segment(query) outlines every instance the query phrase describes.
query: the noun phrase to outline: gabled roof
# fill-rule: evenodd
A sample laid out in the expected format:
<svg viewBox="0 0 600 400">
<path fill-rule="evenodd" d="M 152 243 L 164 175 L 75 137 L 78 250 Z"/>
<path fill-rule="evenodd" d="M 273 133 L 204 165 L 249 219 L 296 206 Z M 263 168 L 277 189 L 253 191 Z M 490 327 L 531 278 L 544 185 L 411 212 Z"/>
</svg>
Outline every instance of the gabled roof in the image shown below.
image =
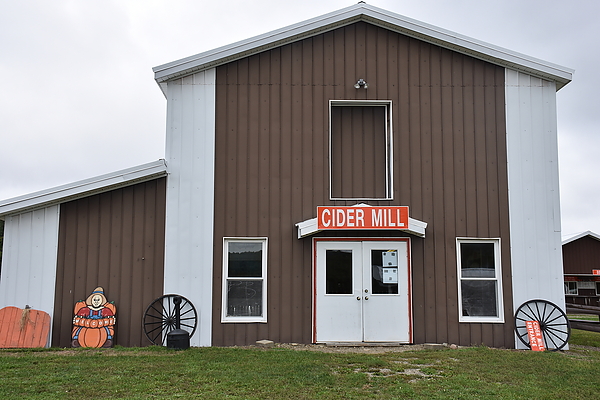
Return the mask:
<svg viewBox="0 0 600 400">
<path fill-rule="evenodd" d="M 566 236 L 562 241 L 562 245 L 564 245 L 584 237 L 589 236 L 594 239 L 600 241 L 600 235 L 590 231 L 585 231 L 587 232 L 582 232 L 577 234 L 571 235 Z"/>
<path fill-rule="evenodd" d="M 165 161 L 161 159 L 157 161 L 87 179 L 5 200 L 0 201 L 0 220 L 6 215 L 20 213 L 69 201 L 99 193 L 165 176 L 167 173 Z"/>
<path fill-rule="evenodd" d="M 547 80 L 556 81 L 557 90 L 571 81 L 573 70 L 499 47 L 397 14 L 361 2 L 355 5 L 254 37 L 162 65 L 153 68 L 155 79 L 164 91 L 164 82 L 214 67 L 245 57 L 357 22 L 362 21 L 375 25 L 421 40 L 505 67 L 521 71 Z"/>
</svg>

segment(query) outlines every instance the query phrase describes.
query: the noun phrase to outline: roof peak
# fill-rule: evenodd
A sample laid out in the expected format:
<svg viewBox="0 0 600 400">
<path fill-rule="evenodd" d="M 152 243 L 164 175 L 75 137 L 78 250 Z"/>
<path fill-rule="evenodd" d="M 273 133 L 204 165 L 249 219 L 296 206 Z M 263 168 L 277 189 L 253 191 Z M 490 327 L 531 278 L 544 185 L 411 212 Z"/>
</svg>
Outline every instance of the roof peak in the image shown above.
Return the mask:
<svg viewBox="0 0 600 400">
<path fill-rule="evenodd" d="M 208 69 L 239 59 L 357 22 L 362 21 L 421 40 L 499 65 L 524 72 L 557 83 L 557 90 L 571 81 L 573 70 L 490 44 L 382 9 L 367 4 L 362 1 L 354 5 L 256 36 L 158 66 L 153 69 L 157 83 L 162 84 L 170 80 L 175 79 Z"/>
</svg>

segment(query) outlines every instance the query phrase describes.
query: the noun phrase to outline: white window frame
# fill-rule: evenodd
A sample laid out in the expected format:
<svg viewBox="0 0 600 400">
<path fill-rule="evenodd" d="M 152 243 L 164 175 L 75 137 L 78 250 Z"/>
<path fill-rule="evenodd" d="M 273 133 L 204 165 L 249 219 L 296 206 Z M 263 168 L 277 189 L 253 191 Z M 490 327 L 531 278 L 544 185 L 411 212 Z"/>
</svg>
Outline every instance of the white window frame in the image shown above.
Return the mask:
<svg viewBox="0 0 600 400">
<path fill-rule="evenodd" d="M 596 295 L 599 296 L 600 296 L 600 282 L 596 281 Z"/>
<path fill-rule="evenodd" d="M 500 238 L 476 238 L 460 237 L 456 239 L 457 263 L 458 302 L 459 322 L 484 323 L 504 323 L 503 293 L 501 259 L 500 251 L 501 247 L 501 242 Z M 464 316 L 462 311 L 463 307 L 462 288 L 461 284 L 463 280 L 496 281 L 496 298 L 497 316 Z M 461 244 L 466 244 L 469 243 L 494 243 L 495 278 L 488 278 L 462 277 L 461 258 Z"/>
<path fill-rule="evenodd" d="M 225 237 L 223 240 L 223 265 L 222 288 L 221 323 L 267 323 L 267 265 L 268 237 Z M 231 280 L 251 280 L 262 281 L 262 316 L 227 316 L 227 283 Z M 229 243 L 262 243 L 262 275 L 260 278 L 250 277 L 229 277 L 228 273 Z"/>
<path fill-rule="evenodd" d="M 564 281 L 565 291 L 565 295 L 578 295 L 578 285 L 577 281 Z M 575 293 L 571 292 L 572 289 L 569 286 L 569 284 L 574 284 L 575 288 L 574 287 Z"/>
<path fill-rule="evenodd" d="M 393 139 L 392 116 L 392 100 L 330 100 L 329 103 L 329 190 L 330 200 L 393 200 L 393 181 Z M 381 198 L 351 197 L 333 197 L 332 166 L 332 108 L 341 106 L 366 107 L 385 107 L 386 129 L 385 135 L 386 145 L 386 196 Z"/>
</svg>

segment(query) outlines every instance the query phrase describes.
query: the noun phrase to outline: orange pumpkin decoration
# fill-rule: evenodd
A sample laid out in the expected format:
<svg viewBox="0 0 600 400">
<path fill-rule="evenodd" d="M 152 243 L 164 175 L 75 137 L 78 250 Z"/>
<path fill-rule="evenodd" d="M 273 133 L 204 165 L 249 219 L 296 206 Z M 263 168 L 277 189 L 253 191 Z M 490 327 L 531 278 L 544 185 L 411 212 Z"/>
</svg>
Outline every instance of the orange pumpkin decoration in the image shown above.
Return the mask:
<svg viewBox="0 0 600 400">
<path fill-rule="evenodd" d="M 79 332 L 78 339 L 79 343 L 81 347 L 101 348 L 105 344 L 108 337 L 108 332 L 103 329 L 88 329 L 84 328 Z"/>
<path fill-rule="evenodd" d="M 108 303 L 104 295 L 104 291 L 102 287 L 97 287 L 85 301 L 79 301 L 75 304 L 72 335 L 72 347 L 91 347 L 95 348 L 104 347 L 112 347 L 114 336 L 114 326 L 116 322 L 116 308 L 114 304 Z"/>
<path fill-rule="evenodd" d="M 27 305 L 25 309 L 9 306 L 0 310 L 0 348 L 25 348 L 46 347 L 48 343 L 51 319 L 49 314 L 43 311 L 31 309 Z"/>
</svg>

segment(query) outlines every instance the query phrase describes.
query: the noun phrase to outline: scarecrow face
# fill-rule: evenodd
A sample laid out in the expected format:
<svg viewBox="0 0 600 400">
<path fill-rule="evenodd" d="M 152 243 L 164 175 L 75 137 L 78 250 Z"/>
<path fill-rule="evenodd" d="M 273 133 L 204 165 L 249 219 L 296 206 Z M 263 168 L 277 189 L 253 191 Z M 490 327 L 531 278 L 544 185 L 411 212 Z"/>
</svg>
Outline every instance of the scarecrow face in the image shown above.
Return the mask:
<svg viewBox="0 0 600 400">
<path fill-rule="evenodd" d="M 102 304 L 102 296 L 98 294 L 97 294 L 93 296 L 91 300 L 92 306 L 95 308 L 99 308 Z"/>
</svg>

